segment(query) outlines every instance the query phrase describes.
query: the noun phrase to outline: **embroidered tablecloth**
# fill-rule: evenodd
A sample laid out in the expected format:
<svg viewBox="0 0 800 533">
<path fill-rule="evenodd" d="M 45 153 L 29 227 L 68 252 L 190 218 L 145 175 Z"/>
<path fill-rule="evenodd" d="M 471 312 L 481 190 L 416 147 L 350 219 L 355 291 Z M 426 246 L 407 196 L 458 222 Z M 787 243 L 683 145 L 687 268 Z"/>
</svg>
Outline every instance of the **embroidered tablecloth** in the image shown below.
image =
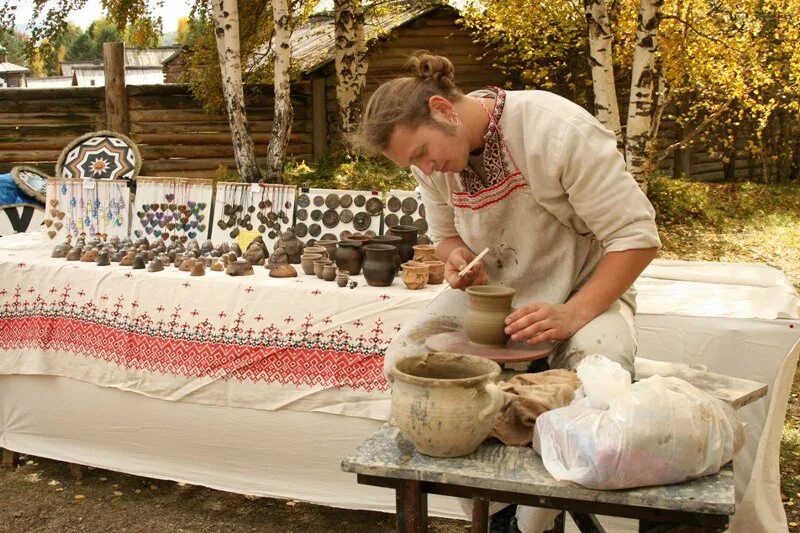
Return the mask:
<svg viewBox="0 0 800 533">
<path fill-rule="evenodd" d="M 438 292 L 440 285 L 416 291 L 407 290 L 398 277 L 390 288 L 369 287 L 360 275 L 355 288 L 343 288 L 300 272 L 297 278 L 273 279 L 263 267 L 255 267 L 255 276 L 235 277 L 208 270 L 205 277 L 193 277 L 172 267 L 156 273 L 113 265 L 105 267 L 49 257 L 52 245 L 43 233 L 10 236 L 0 239 L 0 373 L 58 375 L 165 399 L 266 409 L 308 410 L 381 419 L 388 417 L 388 385 L 383 375 L 383 355 L 394 334 Z"/>
</svg>

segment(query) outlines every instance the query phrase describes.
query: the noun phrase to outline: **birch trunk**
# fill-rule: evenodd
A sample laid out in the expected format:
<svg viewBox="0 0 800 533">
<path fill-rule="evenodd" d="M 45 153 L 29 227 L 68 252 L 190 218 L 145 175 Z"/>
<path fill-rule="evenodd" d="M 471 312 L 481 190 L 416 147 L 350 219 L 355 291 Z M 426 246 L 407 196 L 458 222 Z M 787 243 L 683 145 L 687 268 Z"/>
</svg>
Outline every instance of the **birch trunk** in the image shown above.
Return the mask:
<svg viewBox="0 0 800 533">
<path fill-rule="evenodd" d="M 654 87 L 657 77 L 655 69 L 655 56 L 662 0 L 641 0 L 638 18 L 636 42 L 633 58 L 631 91 L 627 122 L 626 143 L 626 154 L 627 168 L 645 193 L 647 188 L 645 173 L 652 132 L 653 105 L 654 99 Z"/>
<path fill-rule="evenodd" d="M 613 68 L 613 42 L 610 30 L 607 9 L 604 0 L 584 0 L 585 15 L 587 21 L 590 50 L 589 61 L 593 83 L 596 117 L 605 127 L 614 132 L 618 147 L 622 149 L 623 143 L 619 110 L 617 99 Z"/>
<path fill-rule="evenodd" d="M 341 130 L 343 134 L 352 132 L 361 115 L 364 90 L 368 65 L 366 58 L 366 47 L 364 31 L 364 15 L 361 0 L 335 0 L 334 5 L 335 33 L 335 68 L 337 79 L 336 92 Z"/>
<path fill-rule="evenodd" d="M 226 105 L 238 173 L 244 181 L 255 182 L 262 178 L 256 161 L 254 145 L 247 118 L 244 100 L 241 71 L 239 25 L 237 0 L 213 0 L 212 5 L 214 26 L 222 79 L 223 94 Z"/>
<path fill-rule="evenodd" d="M 267 181 L 271 183 L 283 183 L 283 170 L 290 131 L 293 119 L 293 111 L 290 98 L 290 77 L 289 73 L 291 54 L 291 46 L 290 39 L 291 35 L 289 9 L 287 0 L 272 0 L 274 23 L 274 31 L 272 47 L 274 55 L 274 113 L 271 133 L 267 153 Z"/>
</svg>

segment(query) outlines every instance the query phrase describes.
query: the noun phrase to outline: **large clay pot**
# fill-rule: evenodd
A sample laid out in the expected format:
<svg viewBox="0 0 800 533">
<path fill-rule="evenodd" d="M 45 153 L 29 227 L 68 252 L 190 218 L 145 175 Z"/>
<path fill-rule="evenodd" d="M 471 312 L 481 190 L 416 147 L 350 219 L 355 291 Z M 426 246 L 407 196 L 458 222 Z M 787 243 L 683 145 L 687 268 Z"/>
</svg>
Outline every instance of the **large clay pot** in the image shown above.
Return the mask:
<svg viewBox="0 0 800 533">
<path fill-rule="evenodd" d="M 388 230 L 387 234 L 400 236 L 401 240 L 398 246 L 401 262 L 404 263 L 412 259 L 414 254 L 413 246 L 417 244 L 417 239 L 419 228 L 409 225 L 396 225 Z"/>
<path fill-rule="evenodd" d="M 377 236 L 372 239 L 371 243 L 382 244 L 389 244 L 395 247 L 395 261 L 398 268 L 399 269 L 402 263 L 399 252 L 399 244 L 402 239 L 399 235 L 390 235 L 386 234 L 388 235 Z"/>
<path fill-rule="evenodd" d="M 336 253 L 335 260 L 336 265 L 339 269 L 348 271 L 350 274 L 357 275 L 361 272 L 363 261 L 363 256 L 361 248 L 361 242 L 347 239 L 339 241 Z"/>
<path fill-rule="evenodd" d="M 442 352 L 435 352 L 400 360 L 391 367 L 389 379 L 392 384 L 392 416 L 404 436 L 411 441 L 420 453 L 437 457 L 457 457 L 472 453 L 490 433 L 503 402 L 503 392 L 495 385 L 501 370 L 497 363 L 482 357 Z"/>
<path fill-rule="evenodd" d="M 365 279 L 370 286 L 377 286 L 382 287 L 391 285 L 397 272 L 397 268 L 395 262 L 395 249 L 392 245 L 384 244 L 369 244 L 363 247 L 366 256 L 362 266 Z"/>
<path fill-rule="evenodd" d="M 505 318 L 511 313 L 511 303 L 515 292 L 513 288 L 502 286 L 481 285 L 469 287 L 465 290 L 469 296 L 469 303 L 464 321 L 464 325 L 468 339 L 474 343 L 485 345 L 504 345 L 510 337 L 504 332 L 505 326 Z"/>
</svg>

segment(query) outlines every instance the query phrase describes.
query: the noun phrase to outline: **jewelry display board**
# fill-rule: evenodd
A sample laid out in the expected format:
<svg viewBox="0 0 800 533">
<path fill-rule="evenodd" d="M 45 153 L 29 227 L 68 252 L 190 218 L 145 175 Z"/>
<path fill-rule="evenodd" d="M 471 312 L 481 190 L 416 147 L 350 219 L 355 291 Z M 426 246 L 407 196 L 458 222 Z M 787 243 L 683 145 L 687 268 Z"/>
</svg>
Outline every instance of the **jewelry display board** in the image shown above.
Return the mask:
<svg viewBox="0 0 800 533">
<path fill-rule="evenodd" d="M 386 199 L 386 205 L 384 211 L 384 225 L 386 230 L 398 224 L 415 226 L 419 228 L 419 236 L 426 235 L 428 230 L 428 225 L 426 219 L 425 207 L 422 201 L 421 193 L 417 191 L 390 190 L 387 194 Z"/>
<path fill-rule="evenodd" d="M 38 169 L 27 166 L 14 166 L 11 171 L 12 179 L 19 188 L 26 194 L 39 202 L 44 203 L 46 199 L 47 185 L 50 177 Z"/>
<path fill-rule="evenodd" d="M 130 229 L 130 197 L 127 180 L 68 180 L 55 178 L 50 180 L 47 189 L 44 224 L 46 233 L 50 239 L 65 240 L 67 236 L 76 237 L 82 233 L 91 238 L 99 234 L 124 238 L 128 237 Z"/>
<path fill-rule="evenodd" d="M 224 242 L 237 242 L 243 250 L 256 236 L 260 235 L 270 251 L 274 249 L 274 244 L 280 237 L 282 232 L 292 228 L 296 193 L 296 186 L 258 183 L 221 182 L 217 184 L 214 211 L 215 222 L 212 229 L 212 241 L 216 244 Z"/>
<path fill-rule="evenodd" d="M 383 202 L 379 191 L 338 190 L 332 189 L 309 189 L 301 191 L 298 198 L 295 216 L 295 231 L 297 236 L 306 242 L 329 238 L 340 240 L 353 233 L 361 233 L 378 236 L 382 230 Z"/>
<path fill-rule="evenodd" d="M 112 179 L 135 179 L 140 171 L 142 163 L 142 158 L 137 146 L 131 139 L 124 135 L 110 131 L 97 131 L 86 134 L 75 139 L 64 148 L 59 157 L 56 167 L 56 177 L 66 179 L 81 179 L 86 178 L 107 180 Z"/>
<path fill-rule="evenodd" d="M 213 180 L 173 177 L 149 177 L 140 176 L 137 180 L 137 190 L 135 204 L 135 215 L 132 226 L 132 234 L 138 238 L 146 237 L 150 240 L 157 238 L 174 241 L 181 240 L 197 239 L 201 241 L 208 238 L 211 215 L 211 203 L 213 188 Z"/>
</svg>

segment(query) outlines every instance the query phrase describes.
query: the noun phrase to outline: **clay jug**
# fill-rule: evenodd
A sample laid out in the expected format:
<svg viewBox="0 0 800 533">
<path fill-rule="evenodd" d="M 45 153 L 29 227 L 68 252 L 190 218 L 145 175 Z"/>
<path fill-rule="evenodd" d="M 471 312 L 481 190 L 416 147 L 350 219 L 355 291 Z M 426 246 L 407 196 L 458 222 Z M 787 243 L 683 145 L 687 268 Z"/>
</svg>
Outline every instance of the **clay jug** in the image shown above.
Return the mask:
<svg viewBox="0 0 800 533">
<path fill-rule="evenodd" d="M 383 235 L 374 237 L 371 242 L 378 244 L 389 244 L 395 247 L 395 261 L 398 268 L 399 269 L 402 263 L 399 252 L 399 244 L 402 239 L 399 235 Z"/>
<path fill-rule="evenodd" d="M 336 253 L 337 245 L 337 241 L 333 240 L 321 239 L 316 242 L 316 245 L 323 247 L 326 251 L 328 258 L 333 261 L 335 257 Z"/>
<path fill-rule="evenodd" d="M 392 366 L 389 377 L 392 387 L 392 415 L 403 435 L 412 442 L 417 450 L 424 454 L 437 457 L 457 457 L 472 453 L 490 433 L 503 402 L 503 392 L 495 385 L 501 370 L 497 363 L 486 358 L 476 356 L 441 352 L 434 352 L 400 360 Z"/>
<path fill-rule="evenodd" d="M 438 260 L 438 257 L 436 256 L 435 247 L 430 244 L 418 244 L 413 247 L 414 253 L 413 260 L 420 262 L 433 261 Z"/>
<path fill-rule="evenodd" d="M 407 225 L 396 225 L 388 230 L 387 234 L 400 236 L 401 240 L 398 246 L 401 262 L 404 263 L 412 259 L 414 254 L 413 246 L 417 244 L 417 237 L 419 229 L 415 226 Z"/>
<path fill-rule="evenodd" d="M 339 242 L 335 258 L 336 266 L 340 269 L 345 270 L 354 275 L 358 275 L 361 271 L 363 263 L 363 255 L 361 250 L 362 246 L 360 241 L 346 239 Z"/>
<path fill-rule="evenodd" d="M 466 288 L 469 298 L 469 303 L 464 322 L 464 327 L 468 338 L 471 342 L 484 345 L 504 345 L 510 337 L 504 332 L 505 326 L 505 319 L 511 312 L 511 303 L 516 290 L 512 288 L 501 286 L 480 285 Z"/>
<path fill-rule="evenodd" d="M 384 244 L 369 244 L 363 247 L 366 257 L 363 264 L 363 274 L 365 279 L 370 286 L 375 286 L 382 287 L 391 285 L 397 272 L 394 256 L 396 251 L 392 245 Z"/>
</svg>

